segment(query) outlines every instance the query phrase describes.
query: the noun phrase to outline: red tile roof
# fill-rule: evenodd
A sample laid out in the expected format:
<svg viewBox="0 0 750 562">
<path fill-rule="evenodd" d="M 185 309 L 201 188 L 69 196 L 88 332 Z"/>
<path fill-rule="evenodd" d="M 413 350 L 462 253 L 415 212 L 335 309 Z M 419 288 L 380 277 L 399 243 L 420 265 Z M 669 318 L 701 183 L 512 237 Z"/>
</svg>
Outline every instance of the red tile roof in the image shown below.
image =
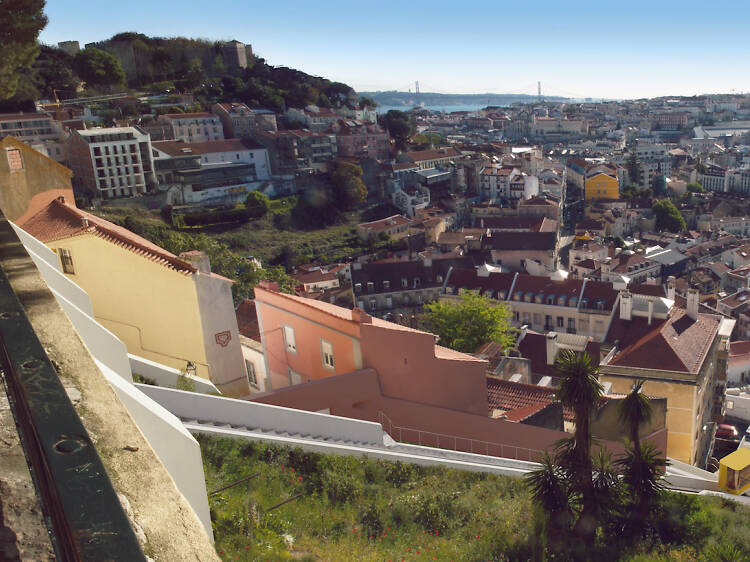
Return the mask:
<svg viewBox="0 0 750 562">
<path fill-rule="evenodd" d="M 19 225 L 24 230 L 41 241 L 47 243 L 84 234 L 92 234 L 181 273 L 190 274 L 197 272 L 196 268 L 158 246 L 126 229 L 77 208 L 59 200 L 55 199 L 40 211 Z M 87 221 L 88 225 L 83 224 Z"/>
<path fill-rule="evenodd" d="M 698 374 L 721 323 L 719 315 L 699 314 L 696 322 L 683 310 L 675 307 L 667 319 L 655 319 L 650 327 L 646 318 L 634 317 L 629 321 L 619 319 L 619 306 L 605 341 L 612 342 L 619 340 L 618 346 L 620 350 L 611 361 L 610 365 L 692 373 Z"/>
<path fill-rule="evenodd" d="M 551 403 L 556 402 L 555 389 L 522 383 L 518 383 L 495 378 L 487 377 L 486 381 L 488 396 L 488 403 L 490 410 L 504 410 L 510 413 L 522 409 L 520 413 L 526 416 Z M 563 409 L 563 416 L 566 421 L 574 421 L 574 415 L 571 410 Z M 534 410 L 528 408 L 535 405 Z"/>
<path fill-rule="evenodd" d="M 448 147 L 444 148 L 441 148 L 430 150 L 406 152 L 406 154 L 412 161 L 417 162 L 426 161 L 444 158 L 458 157 L 462 154 L 453 147 Z"/>
<path fill-rule="evenodd" d="M 239 333 L 244 336 L 256 341 L 260 342 L 261 338 L 260 329 L 254 300 L 249 299 L 245 299 L 239 303 L 236 309 L 236 314 L 238 325 Z"/>
</svg>

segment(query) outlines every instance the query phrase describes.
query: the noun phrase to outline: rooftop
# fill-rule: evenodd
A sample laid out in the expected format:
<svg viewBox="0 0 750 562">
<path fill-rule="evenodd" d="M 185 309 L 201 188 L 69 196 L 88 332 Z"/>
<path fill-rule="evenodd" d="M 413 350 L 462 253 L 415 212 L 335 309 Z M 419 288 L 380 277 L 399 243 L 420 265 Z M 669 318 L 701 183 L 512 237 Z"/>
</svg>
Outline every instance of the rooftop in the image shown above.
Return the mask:
<svg viewBox="0 0 750 562">
<path fill-rule="evenodd" d="M 40 211 L 19 225 L 23 229 L 36 238 L 43 242 L 47 243 L 84 234 L 90 234 L 97 236 L 174 270 L 186 274 L 191 274 L 198 271 L 195 267 L 181 260 L 177 256 L 124 228 L 79 209 L 59 199 L 55 199 Z"/>
</svg>

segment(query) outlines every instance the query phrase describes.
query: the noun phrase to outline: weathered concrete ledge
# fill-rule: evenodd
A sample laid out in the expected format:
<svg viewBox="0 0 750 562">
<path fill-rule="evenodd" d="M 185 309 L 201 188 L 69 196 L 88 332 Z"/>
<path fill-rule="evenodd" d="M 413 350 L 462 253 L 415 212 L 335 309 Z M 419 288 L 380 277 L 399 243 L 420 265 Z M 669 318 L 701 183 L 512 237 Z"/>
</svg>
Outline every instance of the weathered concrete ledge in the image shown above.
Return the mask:
<svg viewBox="0 0 750 562">
<path fill-rule="evenodd" d="M 145 553 L 157 561 L 220 560 L 199 520 L 113 390 L 100 372 L 90 354 L 39 273 L 36 267 L 6 220 L 0 218 L 0 262 L 34 329 L 69 393 L 80 394 L 80 400 L 74 400 L 74 405 L 93 441 L 117 492 L 126 498 L 132 508 L 135 523 L 144 531 L 146 539 Z"/>
</svg>

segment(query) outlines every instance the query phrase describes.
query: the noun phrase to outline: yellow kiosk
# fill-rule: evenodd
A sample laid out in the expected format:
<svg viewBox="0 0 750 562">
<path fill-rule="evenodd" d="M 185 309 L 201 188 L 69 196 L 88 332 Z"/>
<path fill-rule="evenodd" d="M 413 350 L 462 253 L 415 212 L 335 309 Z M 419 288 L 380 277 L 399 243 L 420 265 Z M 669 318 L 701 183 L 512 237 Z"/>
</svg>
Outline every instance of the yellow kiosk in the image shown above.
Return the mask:
<svg viewBox="0 0 750 562">
<path fill-rule="evenodd" d="M 740 448 L 732 453 L 722 458 L 719 462 L 719 474 L 718 487 L 726 492 L 737 495 L 741 494 L 750 488 L 750 449 Z"/>
</svg>

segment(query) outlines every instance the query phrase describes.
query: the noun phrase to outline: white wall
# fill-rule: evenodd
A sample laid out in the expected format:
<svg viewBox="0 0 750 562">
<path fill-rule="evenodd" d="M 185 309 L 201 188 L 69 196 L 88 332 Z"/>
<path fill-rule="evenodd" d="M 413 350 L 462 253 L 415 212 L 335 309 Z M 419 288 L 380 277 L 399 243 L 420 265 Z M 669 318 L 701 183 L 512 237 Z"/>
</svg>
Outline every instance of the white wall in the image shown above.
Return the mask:
<svg viewBox="0 0 750 562">
<path fill-rule="evenodd" d="M 725 415 L 743 421 L 750 422 L 750 395 L 745 393 L 738 395 L 734 395 L 727 392 L 725 396 Z M 730 392 L 732 389 L 728 389 Z"/>
<path fill-rule="evenodd" d="M 27 233 L 14 226 L 40 273 L 89 351 L 103 375 L 111 385 L 154 451 L 174 480 L 177 487 L 195 511 L 212 541 L 213 536 L 199 445 L 177 418 L 145 395 L 133 386 L 129 357 L 124 343 L 94 320 L 88 295 L 72 281 L 61 273 L 57 255 Z"/>
<path fill-rule="evenodd" d="M 144 385 L 135 385 L 143 392 L 177 416 L 184 419 L 207 420 L 222 424 L 227 424 L 258 428 L 270 429 L 280 432 L 298 433 L 302 431 L 315 437 L 347 440 L 364 443 L 383 444 L 383 431 L 381 425 L 377 423 L 351 419 L 229 398 L 203 395 L 195 393 Z"/>
<path fill-rule="evenodd" d="M 196 513 L 208 535 L 213 542 L 213 536 L 200 447 L 196 440 L 184 427 L 179 419 L 148 397 L 132 384 L 126 382 L 104 364 L 94 359 L 106 378 L 173 479 L 177 487 Z"/>
<path fill-rule="evenodd" d="M 171 388 L 175 388 L 181 375 L 193 383 L 196 392 L 207 394 L 219 394 L 219 390 L 209 381 L 201 377 L 183 373 L 179 370 L 161 364 L 129 353 L 128 357 L 132 373 L 137 374 L 154 381 L 159 386 Z"/>
<path fill-rule="evenodd" d="M 210 380 L 223 392 L 235 396 L 245 396 L 249 394 L 249 389 L 239 337 L 239 332 L 231 292 L 231 282 L 202 273 L 193 275 L 196 286 L 206 356 L 209 367 Z M 216 335 L 228 331 L 230 339 L 223 348 L 216 340 Z"/>
</svg>

